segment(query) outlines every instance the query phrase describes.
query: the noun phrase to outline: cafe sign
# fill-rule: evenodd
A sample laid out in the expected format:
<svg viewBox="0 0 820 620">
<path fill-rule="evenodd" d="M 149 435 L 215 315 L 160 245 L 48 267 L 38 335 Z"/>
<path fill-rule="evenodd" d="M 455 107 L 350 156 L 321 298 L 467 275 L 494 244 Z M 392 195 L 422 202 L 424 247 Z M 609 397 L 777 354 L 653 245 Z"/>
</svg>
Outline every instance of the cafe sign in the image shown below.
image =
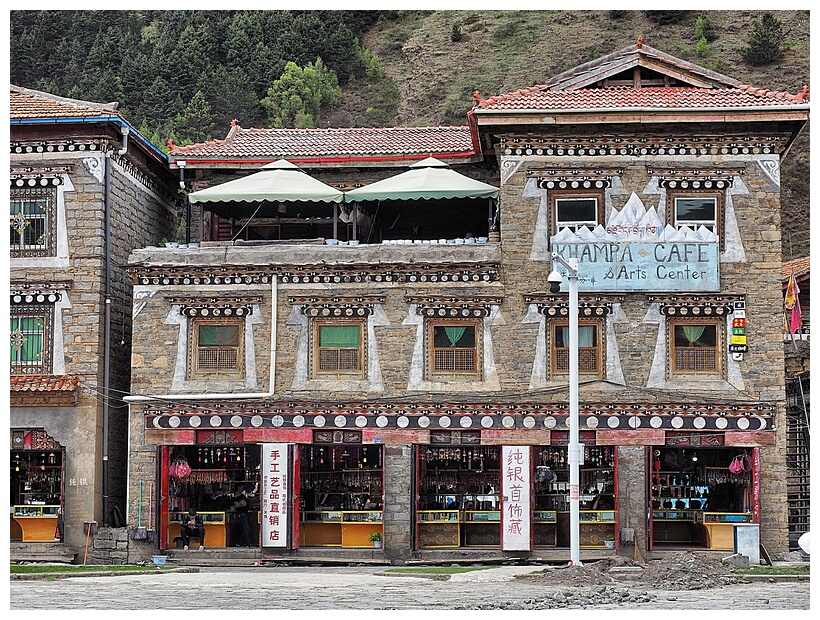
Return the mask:
<svg viewBox="0 0 820 620">
<path fill-rule="evenodd" d="M 576 231 L 566 227 L 550 239 L 550 249 L 566 259 L 576 259 L 579 267 L 578 284 L 579 291 L 613 292 L 718 292 L 720 288 L 719 273 L 719 245 L 717 235 L 703 226 L 696 229 L 663 225 L 654 208 L 647 210 L 634 192 L 621 211 L 614 210 L 606 227 L 599 225 L 591 230 L 585 226 Z M 566 270 L 559 266 L 558 270 L 566 276 Z"/>
</svg>

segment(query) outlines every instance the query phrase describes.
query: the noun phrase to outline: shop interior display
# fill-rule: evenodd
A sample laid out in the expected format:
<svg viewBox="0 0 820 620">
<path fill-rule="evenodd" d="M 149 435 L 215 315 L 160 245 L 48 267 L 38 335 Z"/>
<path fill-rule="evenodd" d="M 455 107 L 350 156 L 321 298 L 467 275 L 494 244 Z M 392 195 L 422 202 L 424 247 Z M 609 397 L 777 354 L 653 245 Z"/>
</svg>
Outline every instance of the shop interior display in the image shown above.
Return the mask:
<svg viewBox="0 0 820 620">
<path fill-rule="evenodd" d="M 63 451 L 11 451 L 11 505 L 60 505 L 63 488 Z"/>
<path fill-rule="evenodd" d="M 535 510 L 553 510 L 566 513 L 569 509 L 569 475 L 568 450 L 567 446 L 549 446 L 536 449 L 534 453 L 536 464 L 535 472 L 534 505 Z M 580 510 L 611 510 L 615 508 L 614 474 L 615 448 L 607 446 L 584 446 L 584 459 L 579 469 L 580 499 Z"/>
<path fill-rule="evenodd" d="M 493 446 L 474 447 L 452 446 L 443 447 L 428 446 L 420 448 L 419 504 L 417 508 L 421 511 L 440 510 L 469 510 L 494 511 L 499 509 L 500 469 L 500 448 Z"/>
<path fill-rule="evenodd" d="M 344 445 L 322 446 L 301 446 L 300 457 L 301 488 L 300 492 L 301 510 L 305 512 L 318 511 L 380 511 L 382 507 L 383 480 L 382 469 L 382 446 Z"/>
</svg>

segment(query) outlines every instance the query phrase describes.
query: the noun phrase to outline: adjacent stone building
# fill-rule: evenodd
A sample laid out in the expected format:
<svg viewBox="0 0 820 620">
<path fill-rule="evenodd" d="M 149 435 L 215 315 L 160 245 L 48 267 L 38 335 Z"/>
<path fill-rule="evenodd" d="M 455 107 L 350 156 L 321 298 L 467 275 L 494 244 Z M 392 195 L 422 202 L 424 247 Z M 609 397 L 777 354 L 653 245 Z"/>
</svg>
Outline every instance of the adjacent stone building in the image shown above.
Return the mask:
<svg viewBox="0 0 820 620">
<path fill-rule="evenodd" d="M 161 549 L 179 545 L 179 521 L 191 506 L 206 514 L 206 547 L 242 546 L 249 541 L 233 506 L 237 493 L 250 499 L 250 544 L 275 557 L 323 552 L 348 559 L 380 542 L 387 559 L 514 555 L 565 558 L 570 539 L 569 501 L 581 502 L 580 543 L 585 555 L 613 548 L 642 558 L 669 548 L 732 550 L 735 530 L 760 541 L 774 558 L 788 551 L 786 424 L 779 217 L 779 164 L 808 118 L 807 90 L 797 95 L 750 87 L 639 43 L 566 72 L 546 84 L 476 101 L 464 129 L 429 128 L 422 146 L 413 130 L 395 130 L 390 141 L 361 142 L 375 130 L 232 130 L 227 140 L 171 150 L 171 164 L 194 190 L 282 158 L 344 192 L 397 174 L 403 166 L 431 155 L 500 188 L 500 200 L 441 196 L 426 185 L 427 199 L 396 193 L 335 208 L 283 199 L 192 208 L 195 247 L 134 250 L 128 261 L 134 289 L 128 522 L 150 513 Z M 578 262 L 580 298 L 578 342 L 569 342 L 567 294 L 548 291 L 554 252 Z M 577 350 L 582 451 L 578 486 L 568 478 L 568 405 L 571 359 Z M 153 504 L 138 492 L 148 484 L 157 490 Z"/>
<path fill-rule="evenodd" d="M 167 165 L 166 156 L 135 131 L 112 104 L 85 103 L 11 85 L 10 96 L 10 309 L 11 330 L 10 387 L 11 541 L 39 543 L 62 539 L 69 557 L 84 548 L 84 522 L 123 527 L 125 523 L 127 464 L 127 417 L 120 398 L 130 389 L 131 283 L 123 269 L 130 251 L 171 235 L 176 221 L 178 181 Z"/>
</svg>

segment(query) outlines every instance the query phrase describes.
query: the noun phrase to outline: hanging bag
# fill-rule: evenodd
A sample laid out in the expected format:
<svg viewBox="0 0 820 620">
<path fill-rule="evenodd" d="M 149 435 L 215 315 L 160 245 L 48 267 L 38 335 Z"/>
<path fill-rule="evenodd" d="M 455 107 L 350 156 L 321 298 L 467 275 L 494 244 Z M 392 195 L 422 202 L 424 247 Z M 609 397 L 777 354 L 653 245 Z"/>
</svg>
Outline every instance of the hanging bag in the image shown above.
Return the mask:
<svg viewBox="0 0 820 620">
<path fill-rule="evenodd" d="M 738 456 L 734 457 L 729 466 L 729 471 L 734 474 L 738 474 L 744 471 L 743 467 L 742 458 L 739 454 Z"/>
</svg>

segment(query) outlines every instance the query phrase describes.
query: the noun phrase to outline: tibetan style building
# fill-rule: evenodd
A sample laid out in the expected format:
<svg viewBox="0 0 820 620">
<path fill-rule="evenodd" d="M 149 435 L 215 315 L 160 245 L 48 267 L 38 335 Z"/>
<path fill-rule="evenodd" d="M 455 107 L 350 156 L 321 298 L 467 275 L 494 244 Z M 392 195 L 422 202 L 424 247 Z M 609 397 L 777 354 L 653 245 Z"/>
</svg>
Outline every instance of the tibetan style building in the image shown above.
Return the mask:
<svg viewBox="0 0 820 620">
<path fill-rule="evenodd" d="M 568 558 L 571 498 L 580 501 L 580 544 L 584 558 L 619 552 L 649 557 L 665 548 L 732 551 L 737 532 L 777 557 L 788 551 L 786 432 L 780 229 L 780 164 L 810 115 L 806 91 L 797 95 L 754 88 L 638 43 L 529 88 L 484 99 L 477 93 L 468 126 L 412 129 L 251 130 L 235 125 L 226 140 L 172 149 L 168 159 L 190 192 L 191 243 L 182 248 L 148 248 L 132 251 L 128 267 L 134 288 L 128 523 L 152 516 L 160 549 L 177 548 L 181 516 L 192 506 L 206 516 L 206 548 L 242 545 L 241 519 L 232 508 L 238 489 L 250 499 L 251 543 L 261 557 L 360 557 L 378 552 L 387 560 L 516 557 Z M 578 375 L 582 464 L 577 488 L 569 482 L 569 327 L 567 291 L 549 292 L 553 252 L 577 261 L 579 273 Z M 154 487 L 153 502 L 138 490 Z"/>
</svg>

